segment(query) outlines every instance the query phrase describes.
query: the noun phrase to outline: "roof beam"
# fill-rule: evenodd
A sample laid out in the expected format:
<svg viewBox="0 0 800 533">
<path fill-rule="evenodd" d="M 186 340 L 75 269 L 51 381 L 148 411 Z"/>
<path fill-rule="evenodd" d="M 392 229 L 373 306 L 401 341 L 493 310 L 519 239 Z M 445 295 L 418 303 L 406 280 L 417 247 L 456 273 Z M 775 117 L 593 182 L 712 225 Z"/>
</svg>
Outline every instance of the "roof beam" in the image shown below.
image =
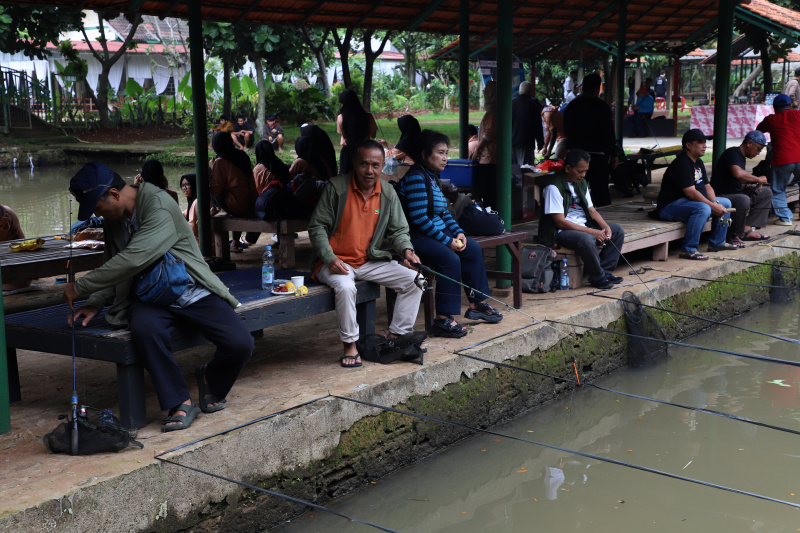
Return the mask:
<svg viewBox="0 0 800 533">
<path fill-rule="evenodd" d="M 361 26 L 364 21 L 379 7 L 383 4 L 385 0 L 379 0 L 374 3 L 355 24 L 354 26 L 357 27 Z"/>
<path fill-rule="evenodd" d="M 319 11 L 324 4 L 325 4 L 326 0 L 320 0 L 315 7 L 310 10 L 307 14 L 298 24 L 298 26 L 302 26 L 306 25 L 311 18 Z"/>
<path fill-rule="evenodd" d="M 423 22 L 446 1 L 444 0 L 437 0 L 430 3 L 430 5 L 419 14 L 416 19 L 411 22 L 406 28 L 406 31 L 413 31 Z"/>
<path fill-rule="evenodd" d="M 616 48 L 610 44 L 603 41 L 599 41 L 588 39 L 586 39 L 585 42 L 605 52 L 613 55 L 616 54 Z"/>
<path fill-rule="evenodd" d="M 483 46 L 474 51 L 470 53 L 469 57 L 473 58 L 477 56 L 479 53 L 496 44 L 498 39 L 494 39 L 489 42 Z"/>
<path fill-rule="evenodd" d="M 260 2 L 260 0 L 252 0 L 249 6 L 241 12 L 241 14 L 236 20 L 233 24 L 240 24 L 255 8 Z"/>
<path fill-rule="evenodd" d="M 180 1 L 181 0 L 173 0 L 167 8 L 163 11 L 162 12 L 160 16 L 162 19 L 168 17 L 172 12 Z"/>
<path fill-rule="evenodd" d="M 617 2 L 613 2 L 610 4 L 591 19 L 580 28 L 572 35 L 573 39 L 578 37 L 597 23 L 603 18 L 616 8 Z"/>
<path fill-rule="evenodd" d="M 138 11 L 141 7 L 145 0 L 131 0 L 129 3 L 129 10 L 130 12 L 134 12 Z"/>
</svg>

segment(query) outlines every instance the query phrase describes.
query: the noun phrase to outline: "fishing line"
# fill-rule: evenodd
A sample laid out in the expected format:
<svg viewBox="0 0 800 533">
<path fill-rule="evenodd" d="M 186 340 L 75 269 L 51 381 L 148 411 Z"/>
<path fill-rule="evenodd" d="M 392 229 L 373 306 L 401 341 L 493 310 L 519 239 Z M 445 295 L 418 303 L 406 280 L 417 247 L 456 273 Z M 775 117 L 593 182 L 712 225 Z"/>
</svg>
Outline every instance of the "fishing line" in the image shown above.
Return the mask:
<svg viewBox="0 0 800 533">
<path fill-rule="evenodd" d="M 638 395 L 604 387 L 587 382 L 579 382 L 573 379 L 556 376 L 511 365 L 505 363 L 492 361 L 475 356 L 462 353 L 458 353 L 458 355 L 490 364 L 523 372 L 553 379 L 581 386 L 587 386 L 599 390 L 637 399 L 649 401 L 666 405 L 699 412 L 747 423 L 779 431 L 800 435 L 800 430 L 795 430 L 788 428 L 765 423 L 723 412 L 689 405 L 681 404 L 655 398 Z"/>
<path fill-rule="evenodd" d="M 659 475 L 674 479 L 756 498 L 793 507 L 800 508 L 800 504 L 782 500 L 763 495 L 708 482 L 642 466 L 592 454 L 502 433 L 495 431 L 475 427 L 398 409 L 342 396 L 332 395 L 336 398 L 383 410 L 414 417 L 433 422 L 445 424 L 467 430 L 474 433 L 481 433 L 536 445 L 595 460 Z"/>
<path fill-rule="evenodd" d="M 693 315 L 671 310 L 667 310 L 662 308 L 646 304 L 639 302 L 638 305 L 658 310 L 663 310 L 668 313 L 709 322 L 717 325 L 721 325 L 748 332 L 762 335 L 795 344 L 800 344 L 800 340 L 794 339 L 773 334 L 754 330 L 728 323 Z M 590 295 L 614 300 L 627 301 L 623 298 L 606 295 L 601 293 L 593 292 Z"/>
<path fill-rule="evenodd" d="M 697 349 L 748 359 L 758 360 L 764 362 L 777 364 L 781 364 L 794 367 L 800 367 L 800 362 L 780 359 L 715 348 L 701 346 L 663 339 L 654 338 L 595 327 L 575 324 L 548 319 L 542 321 L 567 326 L 586 329 L 599 332 L 619 335 L 631 338 L 635 338 L 678 346 L 688 348 Z"/>
<path fill-rule="evenodd" d="M 728 258 L 716 256 L 712 258 L 717 261 L 733 261 L 751 264 L 758 265 L 774 267 L 775 265 L 769 262 L 764 262 L 752 261 L 734 258 Z M 781 265 L 781 268 L 794 269 L 800 270 L 800 267 L 793 266 L 789 265 Z M 776 260 L 780 260 L 780 258 L 776 258 Z"/>
<path fill-rule="evenodd" d="M 71 305 L 71 324 L 72 374 L 73 388 L 70 401 L 72 414 L 71 455 L 78 455 L 79 451 L 78 410 L 78 400 L 76 371 L 76 349 L 75 326 L 75 314 L 74 305 Z M 69 202 L 70 243 L 67 267 L 68 283 L 74 283 L 73 250 L 73 231 L 72 226 L 73 204 L 71 196 Z"/>
<path fill-rule="evenodd" d="M 766 243 L 765 244 L 771 247 L 778 248 L 793 250 L 800 250 L 800 248 L 796 247 L 794 247 L 784 246 Z"/>
<path fill-rule="evenodd" d="M 737 282 L 718 279 L 711 279 L 683 276 L 673 274 L 669 277 L 691 280 L 720 283 L 766 288 L 771 288 L 791 290 L 800 290 L 800 287 L 781 286 L 766 284 L 760 284 L 741 282 Z"/>
</svg>

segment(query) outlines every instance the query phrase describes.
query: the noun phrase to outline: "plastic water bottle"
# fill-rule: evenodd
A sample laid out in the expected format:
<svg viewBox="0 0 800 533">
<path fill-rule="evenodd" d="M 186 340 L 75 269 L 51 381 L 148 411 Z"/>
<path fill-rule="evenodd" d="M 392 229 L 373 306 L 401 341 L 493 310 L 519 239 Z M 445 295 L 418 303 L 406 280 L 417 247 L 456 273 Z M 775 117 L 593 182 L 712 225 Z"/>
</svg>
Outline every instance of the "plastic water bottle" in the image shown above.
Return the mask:
<svg viewBox="0 0 800 533">
<path fill-rule="evenodd" d="M 560 288 L 563 292 L 569 290 L 570 286 L 570 280 L 567 262 L 566 257 L 562 261 L 560 271 Z"/>
<path fill-rule="evenodd" d="M 272 246 L 266 245 L 264 253 L 262 257 L 261 286 L 262 290 L 267 290 L 271 291 L 273 289 L 274 277 L 274 256 L 271 250 Z"/>
</svg>

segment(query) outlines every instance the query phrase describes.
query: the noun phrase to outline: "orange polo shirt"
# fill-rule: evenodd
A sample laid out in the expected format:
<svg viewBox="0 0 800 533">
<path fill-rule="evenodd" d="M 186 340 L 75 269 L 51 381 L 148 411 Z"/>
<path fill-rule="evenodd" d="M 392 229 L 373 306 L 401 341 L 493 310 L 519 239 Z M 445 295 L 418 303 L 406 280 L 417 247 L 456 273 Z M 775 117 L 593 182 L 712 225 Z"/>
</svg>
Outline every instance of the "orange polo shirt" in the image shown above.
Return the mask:
<svg viewBox="0 0 800 533">
<path fill-rule="evenodd" d="M 329 243 L 335 255 L 345 263 L 357 269 L 368 261 L 367 250 L 373 238 L 380 212 L 381 182 L 377 179 L 374 191 L 366 200 L 357 187 L 354 176 L 350 183 L 350 188 L 340 222 L 330 239 Z"/>
</svg>

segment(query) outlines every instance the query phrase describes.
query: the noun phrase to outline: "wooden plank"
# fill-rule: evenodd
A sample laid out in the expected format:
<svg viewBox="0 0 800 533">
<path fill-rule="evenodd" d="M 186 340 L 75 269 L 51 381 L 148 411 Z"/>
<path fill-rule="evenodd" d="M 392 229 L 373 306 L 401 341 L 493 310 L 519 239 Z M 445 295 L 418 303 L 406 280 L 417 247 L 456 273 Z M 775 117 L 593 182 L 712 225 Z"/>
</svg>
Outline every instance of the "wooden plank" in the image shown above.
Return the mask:
<svg viewBox="0 0 800 533">
<path fill-rule="evenodd" d="M 68 263 L 70 259 L 70 250 L 66 247 L 68 241 L 55 239 L 51 236 L 44 236 L 45 244 L 36 250 L 15 252 L 11 251 L 9 244 L 27 239 L 20 239 L 4 242 L 0 246 L 0 266 L 2 270 L 2 278 L 4 283 L 12 283 L 20 281 L 68 274 Z M 103 250 L 72 249 L 71 271 L 80 272 L 95 269 L 103 264 Z"/>
</svg>

